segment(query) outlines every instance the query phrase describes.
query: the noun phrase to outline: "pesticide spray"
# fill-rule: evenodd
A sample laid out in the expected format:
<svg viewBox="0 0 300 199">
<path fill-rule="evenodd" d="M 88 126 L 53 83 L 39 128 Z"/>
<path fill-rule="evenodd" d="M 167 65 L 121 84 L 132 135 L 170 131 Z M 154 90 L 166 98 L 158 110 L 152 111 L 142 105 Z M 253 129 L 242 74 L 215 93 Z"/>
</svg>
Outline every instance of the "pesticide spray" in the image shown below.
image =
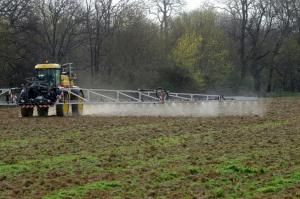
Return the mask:
<svg viewBox="0 0 300 199">
<path fill-rule="evenodd" d="M 69 101 L 65 104 L 70 107 L 66 116 L 72 115 L 74 105 L 75 105 L 81 102 L 84 108 L 80 115 L 109 116 L 141 116 L 174 117 L 207 117 L 230 116 L 249 116 L 253 115 L 262 116 L 266 113 L 267 101 L 254 97 L 247 97 L 237 96 L 225 97 L 221 95 L 210 95 L 181 93 L 175 93 L 169 92 L 162 88 L 152 90 L 140 89 L 136 91 L 132 90 L 118 90 L 96 89 L 80 89 L 85 92 L 86 97 L 81 99 L 83 101 Z M 49 110 L 49 115 L 56 115 L 53 111 Z"/>
<path fill-rule="evenodd" d="M 150 116 L 173 117 L 206 117 L 229 116 L 249 116 L 254 115 L 263 116 L 266 111 L 266 103 L 261 100 L 249 101 L 243 100 L 245 101 L 208 101 L 189 103 L 170 102 L 166 103 L 145 103 L 141 104 L 137 103 L 106 103 L 94 105 L 90 104 L 85 105 L 84 110 L 84 115 L 107 116 Z"/>
</svg>

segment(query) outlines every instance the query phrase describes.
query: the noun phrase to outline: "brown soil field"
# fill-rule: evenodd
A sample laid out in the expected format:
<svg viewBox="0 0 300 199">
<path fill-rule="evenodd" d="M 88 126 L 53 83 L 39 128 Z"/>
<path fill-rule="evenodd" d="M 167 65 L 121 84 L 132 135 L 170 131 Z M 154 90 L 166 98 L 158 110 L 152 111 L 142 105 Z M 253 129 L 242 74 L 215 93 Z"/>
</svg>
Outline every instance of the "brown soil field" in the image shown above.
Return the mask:
<svg viewBox="0 0 300 199">
<path fill-rule="evenodd" d="M 49 199 L 66 198 L 300 198 L 300 97 L 267 99 L 267 113 L 263 116 L 234 116 L 205 118 L 173 117 L 99 117 L 93 116 L 71 117 L 44 117 L 22 118 L 18 117 L 19 110 L 15 108 L 0 108 L 0 198 L 45 198 Z"/>
</svg>

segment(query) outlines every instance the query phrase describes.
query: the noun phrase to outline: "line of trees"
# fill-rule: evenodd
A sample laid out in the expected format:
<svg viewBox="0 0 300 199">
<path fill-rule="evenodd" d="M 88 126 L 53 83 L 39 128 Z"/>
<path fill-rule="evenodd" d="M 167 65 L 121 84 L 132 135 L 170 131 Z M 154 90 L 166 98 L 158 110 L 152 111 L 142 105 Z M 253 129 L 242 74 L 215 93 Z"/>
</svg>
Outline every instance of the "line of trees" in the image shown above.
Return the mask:
<svg viewBox="0 0 300 199">
<path fill-rule="evenodd" d="M 196 10 L 188 12 L 182 12 L 183 0 L 155 0 L 143 1 L 121 0 L 117 1 L 103 0 L 0 0 L 0 87 L 21 85 L 25 77 L 32 76 L 33 65 L 47 61 L 59 63 L 72 62 L 78 70 L 78 75 L 83 86 L 94 87 L 119 88 L 164 87 L 172 90 L 183 91 L 219 91 L 236 93 L 253 91 L 259 93 L 283 91 L 300 92 L 300 0 L 228 0 L 222 9 L 211 6 L 204 6 Z"/>
</svg>

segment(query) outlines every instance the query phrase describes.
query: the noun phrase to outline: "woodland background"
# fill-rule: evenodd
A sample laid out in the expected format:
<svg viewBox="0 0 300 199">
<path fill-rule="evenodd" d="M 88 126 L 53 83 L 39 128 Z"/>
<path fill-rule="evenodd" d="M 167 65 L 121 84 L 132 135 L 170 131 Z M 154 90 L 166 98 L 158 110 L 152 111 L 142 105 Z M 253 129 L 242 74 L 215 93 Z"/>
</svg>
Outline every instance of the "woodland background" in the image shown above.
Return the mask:
<svg viewBox="0 0 300 199">
<path fill-rule="evenodd" d="M 34 64 L 48 62 L 63 63 L 72 62 L 79 78 L 79 85 L 87 87 L 100 88 L 128 88 L 132 89 L 164 87 L 173 91 L 208 92 L 239 93 L 249 93 L 300 92 L 300 0 L 227 0 L 222 8 L 207 4 L 194 11 L 184 12 L 183 8 L 184 2 L 180 0 L 154 0 L 144 1 L 116 0 L 0 0 L 0 87 L 20 86 L 26 77 L 34 76 Z"/>
</svg>

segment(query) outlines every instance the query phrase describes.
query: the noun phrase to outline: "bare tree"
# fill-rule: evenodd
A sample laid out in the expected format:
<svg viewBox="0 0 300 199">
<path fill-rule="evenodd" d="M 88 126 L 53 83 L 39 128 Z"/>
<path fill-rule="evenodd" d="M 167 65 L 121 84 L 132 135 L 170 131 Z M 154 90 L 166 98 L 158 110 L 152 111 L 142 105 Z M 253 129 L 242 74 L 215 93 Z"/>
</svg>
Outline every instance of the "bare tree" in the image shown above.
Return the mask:
<svg viewBox="0 0 300 199">
<path fill-rule="evenodd" d="M 106 38 L 112 35 L 115 28 L 115 19 L 127 5 L 128 1 L 126 0 L 121 0 L 117 2 L 113 2 L 112 0 L 86 0 L 85 21 L 86 31 L 88 38 L 88 46 L 90 54 L 90 66 L 92 78 L 95 74 L 99 74 L 100 71 L 103 72 L 109 68 L 103 64 L 105 53 L 104 51 L 105 45 L 104 47 L 104 42 Z"/>
<path fill-rule="evenodd" d="M 300 45 L 300 1 L 298 0 L 290 0 L 289 3 L 290 3 L 292 7 L 293 15 L 294 20 L 293 21 L 294 29 L 297 31 L 298 35 L 298 42 Z"/>
<path fill-rule="evenodd" d="M 154 15 L 159 22 L 160 26 L 161 34 L 164 38 L 166 40 L 168 39 L 169 23 L 171 17 L 176 14 L 180 12 L 184 4 L 184 1 L 182 0 L 151 0 L 150 7 L 150 14 Z"/>
<path fill-rule="evenodd" d="M 281 75 L 281 73 L 277 70 L 279 70 L 276 66 L 274 62 L 276 57 L 279 55 L 279 52 L 285 40 L 289 38 L 289 36 L 292 32 L 293 28 L 293 23 L 294 19 L 295 11 L 293 6 L 296 0 L 274 0 L 273 3 L 273 9 L 275 17 L 274 22 L 273 28 L 275 29 L 274 34 L 272 34 L 272 39 L 274 44 L 273 47 L 271 54 L 269 65 L 268 77 L 267 82 L 267 92 L 271 92 L 272 90 L 272 84 L 274 71 L 276 70 L 279 75 Z"/>
<path fill-rule="evenodd" d="M 48 58 L 56 62 L 61 62 L 64 57 L 69 54 L 71 50 L 79 46 L 82 42 L 79 37 L 83 29 L 82 22 L 83 21 L 81 5 L 75 0 L 39 0 L 36 6 L 38 8 L 40 20 L 40 28 L 38 32 L 43 42 L 42 44 L 47 51 Z"/>
<path fill-rule="evenodd" d="M 11 26 L 15 26 L 15 23 L 19 21 L 26 16 L 29 7 L 32 1 L 30 0 L 4 0 L 0 1 L 0 16 L 3 17 L 7 20 L 8 20 Z"/>
<path fill-rule="evenodd" d="M 243 80 L 248 72 L 252 75 L 255 81 L 255 90 L 260 92 L 261 84 L 261 73 L 265 66 L 259 62 L 271 53 L 271 49 L 266 47 L 273 29 L 274 17 L 273 0 L 233 0 L 229 2 L 226 10 L 229 12 L 232 17 L 232 23 L 238 27 L 233 30 L 239 31 L 231 34 L 235 37 L 234 39 L 238 41 L 238 52 L 240 63 L 241 80 L 242 78 Z"/>
<path fill-rule="evenodd" d="M 227 8 L 224 9 L 230 14 L 232 18 L 232 22 L 234 27 L 238 27 L 233 29 L 234 32 L 231 32 L 231 35 L 235 38 L 233 39 L 238 41 L 239 56 L 240 66 L 240 75 L 242 80 L 246 77 L 248 61 L 246 49 L 248 35 L 247 32 L 247 27 L 249 23 L 250 13 L 251 8 L 254 4 L 254 0 L 229 0 L 227 3 Z"/>
<path fill-rule="evenodd" d="M 28 30 L 29 19 L 31 14 L 32 8 L 32 0 L 2 0 L 0 3 L 0 41 L 0 70 L 3 75 L 2 79 L 4 79 L 6 83 L 11 82 L 19 82 L 18 78 L 26 71 L 26 65 L 25 63 L 27 60 L 28 51 L 26 50 L 28 46 L 28 38 L 26 37 L 26 33 Z M 19 72 L 23 69 L 23 73 Z M 6 75 L 8 74 L 14 74 L 12 75 Z"/>
</svg>

